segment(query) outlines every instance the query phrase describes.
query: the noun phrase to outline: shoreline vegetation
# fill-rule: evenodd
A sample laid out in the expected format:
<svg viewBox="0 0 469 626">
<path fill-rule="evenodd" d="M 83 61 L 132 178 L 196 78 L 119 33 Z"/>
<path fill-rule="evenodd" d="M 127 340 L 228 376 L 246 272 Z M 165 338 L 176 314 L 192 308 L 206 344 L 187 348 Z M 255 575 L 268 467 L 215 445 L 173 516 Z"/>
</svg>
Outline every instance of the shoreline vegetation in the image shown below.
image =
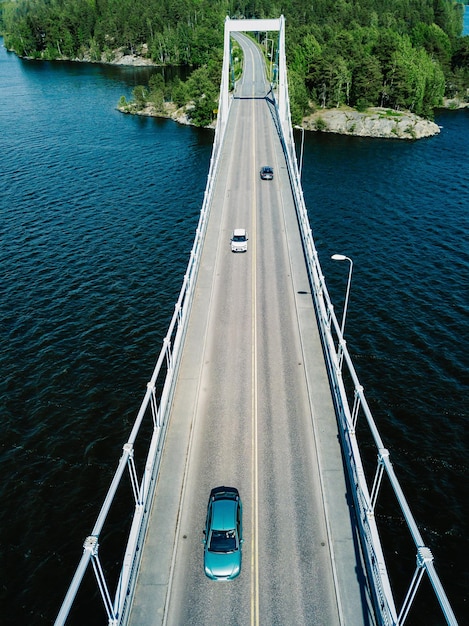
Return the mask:
<svg viewBox="0 0 469 626">
<path fill-rule="evenodd" d="M 360 112 L 350 108 L 344 108 L 323 109 L 304 117 L 300 126 L 307 131 L 341 134 L 359 137 L 381 138 L 414 140 L 434 136 L 440 133 L 440 128 L 435 122 L 420 117 L 408 111 L 399 111 L 377 107 L 373 107 Z M 140 108 L 133 102 L 119 103 L 116 109 L 125 114 L 170 119 L 180 124 L 189 125 L 194 125 L 190 118 L 191 103 L 187 105 L 180 107 L 171 102 L 164 103 L 163 110 L 157 110 L 154 104 L 150 102 Z M 469 103 L 447 102 L 443 108 L 455 110 L 469 107 Z M 217 120 L 214 120 L 204 128 L 215 128 Z"/>
<path fill-rule="evenodd" d="M 363 112 L 344 105 L 340 107 L 322 108 L 315 110 L 311 106 L 311 112 L 302 118 L 299 125 L 307 131 L 341 134 L 359 137 L 381 138 L 414 140 L 434 136 L 440 133 L 440 127 L 434 122 L 409 111 L 391 109 L 384 107 L 367 107 Z M 141 86 L 134 90 L 133 99 L 128 101 L 122 96 L 116 108 L 124 114 L 170 119 L 180 124 L 200 126 L 192 120 L 191 115 L 196 104 L 192 101 L 181 105 L 170 100 L 165 100 L 162 92 L 154 94 Z M 113 61 L 107 62 L 116 65 L 145 66 L 157 66 L 146 59 L 135 55 L 125 55 L 122 51 L 118 51 Z M 441 108 L 456 110 L 469 107 L 469 103 L 456 98 L 444 100 Z M 216 116 L 209 124 L 202 124 L 204 128 L 216 128 Z"/>
<path fill-rule="evenodd" d="M 422 117 L 410 111 L 393 109 L 384 107 L 368 107 L 362 111 L 343 105 L 339 107 L 322 108 L 316 109 L 312 106 L 309 114 L 303 116 L 297 125 L 307 131 L 339 134 L 360 137 L 414 140 L 434 136 L 440 134 L 440 128 L 434 121 Z M 169 119 L 183 125 L 190 125 L 212 129 L 216 128 L 216 115 L 214 111 L 210 123 L 203 123 L 193 118 L 194 100 L 183 104 L 165 98 L 162 88 L 162 77 L 156 89 L 156 98 L 149 88 L 138 86 L 133 90 L 133 98 L 129 101 L 123 95 L 115 108 L 124 114 Z M 142 46 L 141 54 L 136 54 L 124 49 L 120 49 L 102 54 L 99 59 L 87 52 L 80 58 L 60 58 L 55 61 L 63 61 L 133 67 L 163 68 L 148 57 L 146 47 Z M 444 98 L 441 106 L 436 108 L 455 110 L 469 108 L 469 89 L 467 89 L 468 100 L 463 100 L 458 97 Z M 236 72 L 238 78 L 241 73 L 241 59 Z M 200 94 L 203 100 L 206 94 Z M 33 57 L 22 57 L 29 60 Z"/>
<path fill-rule="evenodd" d="M 420 117 L 408 111 L 400 111 L 377 107 L 371 107 L 364 111 L 359 111 L 346 107 L 341 108 L 321 109 L 303 118 L 300 125 L 306 131 L 340 134 L 361 137 L 414 140 L 434 136 L 440 133 L 440 128 L 435 122 Z M 190 114 L 194 104 L 190 103 L 179 107 L 173 102 L 164 102 L 158 109 L 152 101 L 144 104 L 137 104 L 133 101 L 124 101 L 122 97 L 116 108 L 122 113 L 132 115 L 170 119 L 180 124 L 187 125 L 195 125 L 191 120 Z M 469 103 L 448 101 L 443 108 L 455 110 L 469 107 Z M 213 130 L 216 126 L 216 118 L 209 124 L 203 126 Z"/>
<path fill-rule="evenodd" d="M 469 0 L 407 0 L 403 2 L 384 0 L 343 0 L 331 4 L 329 0 L 298 0 L 284 6 L 291 123 L 309 130 L 362 136 L 416 139 L 437 134 L 440 130 L 433 120 L 435 110 L 442 107 L 459 108 L 469 104 L 469 36 L 462 36 L 465 5 Z M 65 60 L 135 66 L 160 67 L 162 71 L 152 73 L 148 84 L 135 87 L 129 102 L 123 95 L 117 107 L 123 113 L 163 117 L 200 127 L 213 127 L 216 123 L 223 52 L 223 24 L 228 14 L 237 19 L 270 17 L 275 11 L 267 0 L 221 2 L 217 0 L 188 0 L 178 5 L 169 0 L 56 0 L 0 0 L 0 27 L 7 48 L 21 57 L 48 61 Z M 268 71 L 274 70 L 278 51 L 276 33 L 255 33 L 254 37 L 264 54 Z M 235 81 L 242 70 L 242 51 L 234 41 L 231 52 L 235 65 Z"/>
<path fill-rule="evenodd" d="M 339 109 L 325 109 L 317 111 L 304 118 L 300 125 L 305 131 L 311 131 L 349 135 L 359 137 L 399 139 L 417 139 L 434 136 L 440 132 L 440 128 L 436 123 L 422 118 L 410 112 L 398 111 L 378 107 L 374 107 L 362 112 L 349 108 L 344 107 Z M 193 125 L 190 116 L 193 103 L 179 107 L 172 102 L 166 102 L 158 110 L 151 101 L 141 106 L 134 103 L 121 100 L 116 109 L 125 114 L 170 119 L 180 124 Z M 204 128 L 216 128 L 216 118 Z"/>
</svg>

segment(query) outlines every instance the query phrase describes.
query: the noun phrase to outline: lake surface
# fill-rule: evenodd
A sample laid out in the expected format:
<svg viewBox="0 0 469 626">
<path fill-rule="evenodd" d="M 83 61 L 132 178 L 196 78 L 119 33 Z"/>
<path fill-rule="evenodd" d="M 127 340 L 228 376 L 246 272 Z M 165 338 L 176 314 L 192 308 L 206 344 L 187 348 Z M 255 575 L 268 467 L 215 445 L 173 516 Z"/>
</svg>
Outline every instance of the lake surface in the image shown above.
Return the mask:
<svg viewBox="0 0 469 626">
<path fill-rule="evenodd" d="M 2 624 L 49 624 L 54 620 L 80 557 L 82 541 L 90 533 L 151 375 L 181 285 L 202 204 L 214 133 L 160 120 L 124 116 L 114 109 L 121 95 L 129 97 L 134 85 L 146 83 L 150 70 L 80 64 L 21 61 L 1 47 L 0 52 L 0 84 L 3 97 L 0 112 L 0 321 L 1 495 L 0 515 L 2 579 L 1 596 Z M 349 266 L 329 260 L 333 253 L 347 254 L 355 263 L 346 329 L 347 342 L 376 420 L 425 541 L 433 551 L 437 570 L 462 625 L 467 611 L 468 570 L 467 475 L 469 252 L 469 110 L 438 113 L 441 135 L 416 142 L 373 140 L 305 133 L 303 180 L 305 197 L 322 266 L 336 309 L 341 310 Z M 409 552 L 400 519 L 383 507 L 379 514 L 385 543 L 390 546 L 398 598 L 409 585 L 415 562 L 413 551 Z M 106 619 L 99 599 L 93 603 L 93 617 L 86 613 L 87 601 L 82 596 L 75 624 L 104 624 Z M 419 604 L 428 616 L 421 623 L 417 612 L 409 623 L 439 624 L 443 621 L 424 587 Z M 90 576 L 87 584 L 91 594 L 95 586 Z"/>
</svg>

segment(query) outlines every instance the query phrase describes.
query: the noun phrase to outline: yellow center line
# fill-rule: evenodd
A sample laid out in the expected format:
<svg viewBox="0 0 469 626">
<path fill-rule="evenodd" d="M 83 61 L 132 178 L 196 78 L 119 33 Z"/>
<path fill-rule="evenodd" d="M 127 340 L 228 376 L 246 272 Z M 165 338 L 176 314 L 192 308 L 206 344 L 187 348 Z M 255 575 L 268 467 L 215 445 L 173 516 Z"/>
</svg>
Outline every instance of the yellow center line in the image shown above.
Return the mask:
<svg viewBox="0 0 469 626">
<path fill-rule="evenodd" d="M 257 327 L 256 272 L 256 196 L 253 186 L 252 201 L 251 234 L 251 247 L 252 293 L 252 505 L 253 509 L 251 527 L 252 531 L 251 554 L 251 626 L 259 626 L 259 578 L 258 545 L 258 445 L 257 418 L 258 403 L 257 392 Z M 255 165 L 256 146 L 254 130 L 252 145 L 252 161 Z M 252 118 L 253 128 L 255 128 L 255 100 L 252 99 Z M 255 82 L 253 80 L 253 91 Z"/>
</svg>

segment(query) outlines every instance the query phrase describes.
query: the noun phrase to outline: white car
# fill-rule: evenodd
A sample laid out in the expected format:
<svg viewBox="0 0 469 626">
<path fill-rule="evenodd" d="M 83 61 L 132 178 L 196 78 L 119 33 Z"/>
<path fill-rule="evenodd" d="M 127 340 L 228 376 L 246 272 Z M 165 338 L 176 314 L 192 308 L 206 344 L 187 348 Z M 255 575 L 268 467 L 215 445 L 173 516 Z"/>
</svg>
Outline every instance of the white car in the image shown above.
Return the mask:
<svg viewBox="0 0 469 626">
<path fill-rule="evenodd" d="M 247 233 L 245 229 L 234 229 L 231 240 L 231 248 L 232 252 L 247 252 L 247 242 L 248 238 Z"/>
</svg>

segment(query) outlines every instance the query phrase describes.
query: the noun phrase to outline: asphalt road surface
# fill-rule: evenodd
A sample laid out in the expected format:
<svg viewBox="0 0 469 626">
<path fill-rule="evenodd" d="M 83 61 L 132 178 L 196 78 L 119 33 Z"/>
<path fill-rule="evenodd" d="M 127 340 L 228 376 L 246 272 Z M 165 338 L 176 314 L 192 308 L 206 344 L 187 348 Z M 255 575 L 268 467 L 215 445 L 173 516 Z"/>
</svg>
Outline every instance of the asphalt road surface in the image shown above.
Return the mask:
<svg viewBox="0 0 469 626">
<path fill-rule="evenodd" d="M 322 431 L 320 410 L 314 407 L 318 396 L 332 423 L 334 419 L 318 337 L 313 347 L 308 336 L 317 330 L 285 161 L 266 96 L 270 88 L 266 82 L 263 61 L 255 46 L 244 37 L 245 70 L 234 96 L 212 208 L 159 479 L 130 624 L 205 625 L 332 625 L 341 623 L 341 600 L 336 591 L 334 551 L 324 505 L 327 470 L 321 469 L 320 457 L 341 456 L 335 436 L 331 450 L 321 450 L 316 433 Z M 209 490 L 221 484 L 238 488 L 243 504 L 243 555 L 241 576 L 230 582 L 211 581 L 204 574 L 202 541 Z M 231 253 L 230 238 L 233 228 L 247 228 L 249 238 L 247 253 Z M 259 171 L 264 164 L 274 167 L 274 181 L 261 181 Z M 318 363 L 307 370 L 305 363 L 314 349 Z M 340 496 L 345 501 L 345 487 L 341 477 Z"/>
</svg>

